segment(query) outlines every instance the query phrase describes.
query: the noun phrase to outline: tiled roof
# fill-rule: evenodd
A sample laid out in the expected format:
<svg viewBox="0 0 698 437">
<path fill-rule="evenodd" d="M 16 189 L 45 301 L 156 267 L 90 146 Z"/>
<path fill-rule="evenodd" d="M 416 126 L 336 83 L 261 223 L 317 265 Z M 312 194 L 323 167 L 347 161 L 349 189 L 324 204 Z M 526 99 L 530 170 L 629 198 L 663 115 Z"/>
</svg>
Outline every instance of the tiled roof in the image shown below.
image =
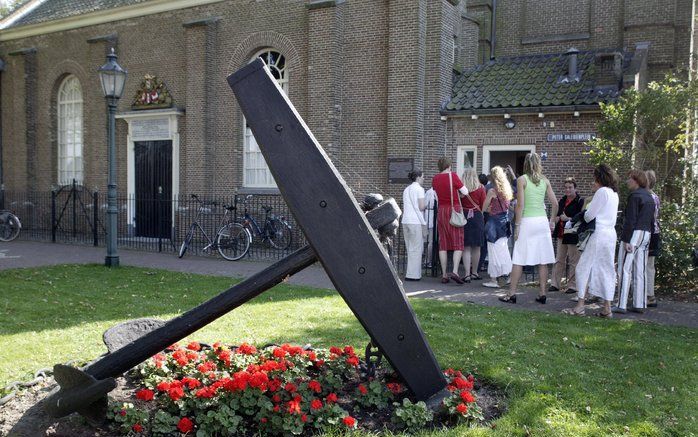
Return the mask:
<svg viewBox="0 0 698 437">
<path fill-rule="evenodd" d="M 600 51 L 578 52 L 577 70 L 579 74 L 579 81 L 561 81 L 568 73 L 568 55 L 563 53 L 514 57 L 497 59 L 463 72 L 454 83 L 452 90 L 452 97 L 444 109 L 448 112 L 455 111 L 475 111 L 493 109 L 586 105 L 615 100 L 620 93 L 619 86 L 613 85 L 598 86 L 595 60 Z M 623 66 L 627 65 L 627 56 L 623 57 Z"/>
<path fill-rule="evenodd" d="M 31 24 L 35 24 L 102 10 L 115 8 L 144 2 L 149 0 L 46 0 L 12 23 L 8 28 Z"/>
</svg>

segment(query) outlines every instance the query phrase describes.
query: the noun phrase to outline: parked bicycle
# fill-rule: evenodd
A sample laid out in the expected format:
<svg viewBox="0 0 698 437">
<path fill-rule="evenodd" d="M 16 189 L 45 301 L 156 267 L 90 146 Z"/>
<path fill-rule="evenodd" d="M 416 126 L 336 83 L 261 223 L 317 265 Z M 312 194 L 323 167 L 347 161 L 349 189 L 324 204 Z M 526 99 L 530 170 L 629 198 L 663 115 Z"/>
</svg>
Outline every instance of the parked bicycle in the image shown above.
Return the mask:
<svg viewBox="0 0 698 437">
<path fill-rule="evenodd" d="M 233 206 L 224 205 L 225 212 L 222 218 L 217 231 L 212 239 L 199 222 L 201 215 L 212 207 L 218 206 L 218 202 L 203 202 L 197 195 L 193 194 L 190 196 L 200 204 L 194 220 L 190 226 L 186 236 L 180 248 L 178 256 L 182 258 L 190 245 L 197 227 L 208 243 L 203 249 L 203 251 L 217 250 L 223 258 L 233 261 L 241 259 L 248 252 L 252 239 L 249 231 L 240 224 L 235 222 L 233 212 L 237 209 Z"/>
<path fill-rule="evenodd" d="M 249 232 L 250 236 L 256 236 L 262 239 L 262 241 L 267 241 L 275 248 L 281 250 L 285 250 L 289 248 L 292 242 L 292 229 L 284 216 L 277 216 L 272 213 L 272 206 L 262 205 L 262 208 L 265 212 L 264 224 L 261 228 L 256 220 L 249 214 L 247 207 L 247 203 L 253 196 L 248 194 L 243 201 L 244 209 L 243 216 L 237 219 Z"/>
<path fill-rule="evenodd" d="M 14 240 L 19 235 L 21 228 L 21 223 L 18 217 L 11 212 L 6 210 L 0 210 L 0 241 L 7 242 Z"/>
</svg>

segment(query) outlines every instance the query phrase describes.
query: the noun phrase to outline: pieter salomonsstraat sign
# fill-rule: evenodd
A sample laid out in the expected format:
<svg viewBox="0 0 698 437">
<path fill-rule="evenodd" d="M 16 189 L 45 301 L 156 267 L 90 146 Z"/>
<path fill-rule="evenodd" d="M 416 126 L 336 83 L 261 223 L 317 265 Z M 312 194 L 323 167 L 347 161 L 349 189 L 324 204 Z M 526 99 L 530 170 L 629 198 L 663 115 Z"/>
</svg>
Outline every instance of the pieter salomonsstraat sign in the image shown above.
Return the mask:
<svg viewBox="0 0 698 437">
<path fill-rule="evenodd" d="M 556 133 L 552 134 L 547 134 L 547 142 L 561 142 L 565 141 L 574 142 L 579 142 L 588 141 L 596 137 L 596 133 Z"/>
</svg>

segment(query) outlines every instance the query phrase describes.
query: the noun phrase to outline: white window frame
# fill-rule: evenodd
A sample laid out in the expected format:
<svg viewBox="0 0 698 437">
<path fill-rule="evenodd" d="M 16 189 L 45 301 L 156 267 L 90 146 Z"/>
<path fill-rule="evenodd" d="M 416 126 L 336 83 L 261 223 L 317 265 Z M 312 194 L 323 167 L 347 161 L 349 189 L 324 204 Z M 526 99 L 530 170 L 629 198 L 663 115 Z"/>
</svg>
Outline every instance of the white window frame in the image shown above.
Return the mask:
<svg viewBox="0 0 698 437">
<path fill-rule="evenodd" d="M 247 125 L 245 118 L 243 116 L 243 187 L 250 188 L 277 188 L 277 185 L 267 165 L 251 130 Z M 288 95 L 289 79 L 288 64 L 288 60 L 285 55 L 275 48 L 267 47 L 257 52 L 251 59 L 251 62 L 261 56 L 267 66 L 268 61 L 263 55 L 274 51 L 284 58 L 284 67 L 280 72 L 281 78 L 276 80 L 286 95 Z M 254 178 L 250 175 L 248 175 L 248 171 L 263 172 L 263 176 Z"/>
<path fill-rule="evenodd" d="M 499 145 L 495 146 L 491 145 L 489 146 L 483 146 L 482 169 L 482 173 L 486 174 L 490 174 L 490 152 L 496 151 L 498 152 L 515 151 L 519 151 L 536 152 L 536 145 Z"/>
<path fill-rule="evenodd" d="M 84 132 L 83 99 L 82 88 L 78 78 L 73 75 L 69 75 L 62 81 L 57 94 L 57 123 L 56 128 L 57 132 L 57 181 L 59 185 L 71 184 L 73 179 L 82 184 L 84 176 Z M 72 151 L 68 150 L 72 144 Z"/>
<path fill-rule="evenodd" d="M 457 146 L 456 166 L 457 174 L 460 178 L 465 170 L 465 163 L 464 156 L 466 152 L 473 151 L 473 158 L 472 167 L 477 170 L 477 165 L 478 153 L 477 146 Z"/>
</svg>

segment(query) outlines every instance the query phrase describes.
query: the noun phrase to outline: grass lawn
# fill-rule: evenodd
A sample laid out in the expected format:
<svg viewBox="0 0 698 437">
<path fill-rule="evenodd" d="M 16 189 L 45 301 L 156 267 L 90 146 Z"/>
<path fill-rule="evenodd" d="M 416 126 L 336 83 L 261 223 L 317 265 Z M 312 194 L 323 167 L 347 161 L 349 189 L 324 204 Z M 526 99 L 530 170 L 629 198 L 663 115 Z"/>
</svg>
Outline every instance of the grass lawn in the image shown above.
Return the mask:
<svg viewBox="0 0 698 437">
<path fill-rule="evenodd" d="M 501 309 L 423 299 L 411 299 L 416 312 L 441 365 L 473 372 L 481 379 L 502 388 L 508 396 L 508 411 L 490 428 L 462 428 L 425 434 L 437 436 L 484 435 L 552 435 L 556 436 L 617 435 L 698 435 L 698 330 L 638 323 L 567 317 L 555 314 Z M 100 266 L 60 266 L 37 269 L 20 269 L 0 272 L 0 388 L 15 379 L 28 379 L 31 371 L 73 359 L 91 360 L 104 352 L 101 332 L 120 321 L 146 316 L 166 319 L 185 311 L 232 285 L 234 279 L 133 268 L 106 269 Z M 203 342 L 221 341 L 232 344 L 244 341 L 256 344 L 287 342 L 323 346 L 350 344 L 363 349 L 369 338 L 336 292 L 281 285 L 196 333 L 192 338 Z"/>
</svg>

